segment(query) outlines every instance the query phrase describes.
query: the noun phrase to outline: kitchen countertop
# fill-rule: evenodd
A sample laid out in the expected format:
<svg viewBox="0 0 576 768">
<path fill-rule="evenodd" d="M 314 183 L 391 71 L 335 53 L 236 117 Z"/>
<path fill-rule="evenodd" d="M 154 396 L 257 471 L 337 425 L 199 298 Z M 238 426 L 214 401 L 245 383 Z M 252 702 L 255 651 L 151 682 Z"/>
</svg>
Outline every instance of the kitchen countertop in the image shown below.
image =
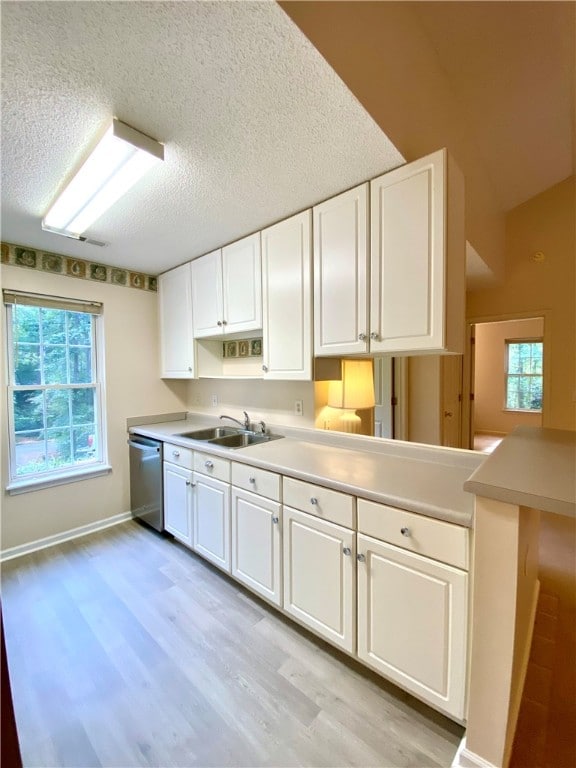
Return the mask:
<svg viewBox="0 0 576 768">
<path fill-rule="evenodd" d="M 518 426 L 503 440 L 489 457 L 478 467 L 464 484 L 465 489 L 477 495 L 506 502 L 573 517 L 576 516 L 576 432 L 523 426 Z"/>
<path fill-rule="evenodd" d="M 132 425 L 130 431 L 161 440 L 222 456 L 234 461 L 248 464 L 378 502 L 467 527 L 473 524 L 474 496 L 462 489 L 471 472 L 486 458 L 479 454 L 460 450 L 417 445 L 395 441 L 344 435 L 313 430 L 275 427 L 270 431 L 286 435 L 281 439 L 233 450 L 182 437 L 177 433 L 220 423 L 200 416 L 190 416 L 184 420 Z"/>
</svg>

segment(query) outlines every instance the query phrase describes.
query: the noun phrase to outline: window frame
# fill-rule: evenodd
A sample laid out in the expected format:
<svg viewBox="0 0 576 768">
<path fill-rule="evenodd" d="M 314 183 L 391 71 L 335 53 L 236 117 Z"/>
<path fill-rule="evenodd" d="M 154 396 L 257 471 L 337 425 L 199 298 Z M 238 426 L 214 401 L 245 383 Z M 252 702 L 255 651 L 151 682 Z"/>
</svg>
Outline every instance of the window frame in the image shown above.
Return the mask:
<svg viewBox="0 0 576 768">
<path fill-rule="evenodd" d="M 11 495 L 72 482 L 109 473 L 111 469 L 108 460 L 106 425 L 106 401 L 105 394 L 103 313 L 89 312 L 84 308 L 95 305 L 93 302 L 70 299 L 63 299 L 62 311 L 84 312 L 91 315 L 91 341 L 93 378 L 91 383 L 67 384 L 48 384 L 16 385 L 15 380 L 15 346 L 13 334 L 13 310 L 19 301 L 5 300 L 6 346 L 6 378 L 9 469 L 9 479 L 6 489 Z M 30 473 L 26 475 L 17 474 L 16 463 L 16 438 L 14 404 L 14 392 L 30 390 L 55 391 L 65 391 L 75 389 L 89 389 L 94 391 L 95 421 L 96 438 L 99 449 L 97 457 L 92 461 L 50 470 Z M 59 302 L 59 297 L 25 294 L 30 300 L 21 303 L 49 309 L 54 309 Z M 5 290 L 4 293 L 18 295 L 18 293 Z"/>
<path fill-rule="evenodd" d="M 542 414 L 544 398 L 544 341 L 543 337 L 528 337 L 526 338 L 517 338 L 505 339 L 505 355 L 504 398 L 503 411 L 510 413 Z M 508 405 L 508 386 L 510 377 L 515 378 L 540 378 L 542 386 L 542 405 L 538 408 L 513 408 Z M 540 344 L 542 348 L 542 372 L 537 374 L 527 373 L 514 374 L 509 372 L 510 354 L 510 346 L 519 344 Z"/>
</svg>

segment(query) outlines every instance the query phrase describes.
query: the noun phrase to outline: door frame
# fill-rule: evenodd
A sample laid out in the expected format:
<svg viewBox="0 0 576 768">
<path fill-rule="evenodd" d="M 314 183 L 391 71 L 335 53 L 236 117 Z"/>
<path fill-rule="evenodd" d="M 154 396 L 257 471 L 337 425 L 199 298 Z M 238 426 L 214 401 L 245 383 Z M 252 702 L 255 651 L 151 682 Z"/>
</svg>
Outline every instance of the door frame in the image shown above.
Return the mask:
<svg viewBox="0 0 576 768">
<path fill-rule="evenodd" d="M 462 417 L 461 428 L 461 446 L 473 450 L 474 420 L 474 412 L 472 396 L 474 392 L 475 352 L 475 345 L 473 341 L 475 334 L 475 326 L 480 324 L 504 322 L 516 320 L 543 319 L 543 343 L 544 347 L 543 370 L 542 426 L 546 428 L 550 402 L 550 379 L 551 375 L 550 360 L 551 338 L 551 310 L 527 310 L 521 312 L 505 313 L 494 315 L 485 315 L 467 318 L 464 360 Z"/>
</svg>

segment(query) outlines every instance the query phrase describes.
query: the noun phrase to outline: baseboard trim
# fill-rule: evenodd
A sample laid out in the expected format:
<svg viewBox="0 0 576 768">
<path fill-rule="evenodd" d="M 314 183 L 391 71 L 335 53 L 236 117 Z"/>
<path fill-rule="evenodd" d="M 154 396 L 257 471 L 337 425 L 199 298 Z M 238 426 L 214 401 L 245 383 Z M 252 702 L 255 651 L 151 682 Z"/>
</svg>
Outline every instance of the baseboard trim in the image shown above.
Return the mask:
<svg viewBox="0 0 576 768">
<path fill-rule="evenodd" d="M 107 518 L 40 539 L 0 551 L 0 563 L 9 560 L 37 551 L 108 528 L 126 521 L 132 518 L 131 512 L 125 512 Z"/>
<path fill-rule="evenodd" d="M 451 768 L 498 768 L 480 756 L 470 751 L 466 747 L 466 736 L 461 741 L 451 766 Z"/>
</svg>

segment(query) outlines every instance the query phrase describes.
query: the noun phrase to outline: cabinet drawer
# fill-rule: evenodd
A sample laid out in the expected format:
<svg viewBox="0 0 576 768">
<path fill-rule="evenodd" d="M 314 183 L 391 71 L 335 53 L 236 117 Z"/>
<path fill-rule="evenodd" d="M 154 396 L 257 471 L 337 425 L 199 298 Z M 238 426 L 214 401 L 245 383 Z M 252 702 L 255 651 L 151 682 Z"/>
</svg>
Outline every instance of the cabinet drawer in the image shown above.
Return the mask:
<svg viewBox="0 0 576 768">
<path fill-rule="evenodd" d="M 213 455 L 195 451 L 194 454 L 194 470 L 201 473 L 225 482 L 230 482 L 230 461 Z"/>
<path fill-rule="evenodd" d="M 193 453 L 192 449 L 168 443 L 164 443 L 163 450 L 163 460 L 188 469 L 193 469 Z"/>
<path fill-rule="evenodd" d="M 429 557 L 465 570 L 469 569 L 469 534 L 466 528 L 442 521 L 358 498 L 358 532 L 384 541 L 407 550 Z"/>
<path fill-rule="evenodd" d="M 234 462 L 232 465 L 232 485 L 239 487 L 275 501 L 280 501 L 280 475 L 273 472 L 255 468 L 250 466 Z"/>
<path fill-rule="evenodd" d="M 343 493 L 327 489 L 323 487 L 290 478 L 284 476 L 283 483 L 283 501 L 284 505 L 296 508 L 324 519 L 349 528 L 355 528 L 355 498 Z"/>
</svg>

